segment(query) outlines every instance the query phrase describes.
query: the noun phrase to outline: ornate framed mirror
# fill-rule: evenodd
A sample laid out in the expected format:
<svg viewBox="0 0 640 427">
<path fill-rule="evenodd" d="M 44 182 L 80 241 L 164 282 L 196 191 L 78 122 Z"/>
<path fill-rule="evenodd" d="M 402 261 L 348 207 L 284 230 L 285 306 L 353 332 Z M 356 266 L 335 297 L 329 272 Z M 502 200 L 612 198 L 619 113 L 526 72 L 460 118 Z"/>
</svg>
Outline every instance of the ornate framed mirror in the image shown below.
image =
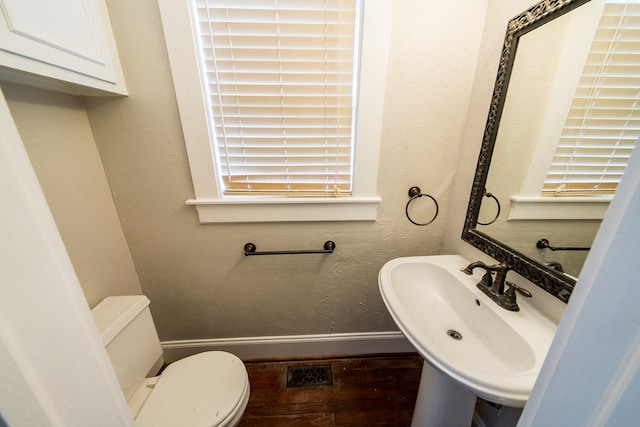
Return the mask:
<svg viewBox="0 0 640 427">
<path fill-rule="evenodd" d="M 567 185 L 558 185 L 532 209 L 526 189 L 535 183 L 541 168 L 546 176 L 549 162 L 540 167 L 539 152 L 549 152 L 547 141 L 552 141 L 553 154 L 559 145 L 560 132 L 571 117 L 570 111 L 586 69 L 584 65 L 592 51 L 592 43 L 608 8 L 627 8 L 638 22 L 637 32 L 640 28 L 640 5 L 629 7 L 630 1 L 621 0 L 605 5 L 606 0 L 546 0 L 538 3 L 510 20 L 508 24 L 464 225 L 462 239 L 494 258 L 507 263 L 510 268 L 563 301 L 568 301 L 591 243 L 615 189 L 604 195 L 591 192 L 582 197 L 556 197 Z M 624 138 L 615 157 L 630 155 L 640 130 Z M 635 104 L 627 114 L 635 121 Z M 633 25 L 624 20 L 620 31 Z M 535 246 L 545 239 L 548 246 Z M 552 205 L 550 210 L 538 208 L 545 205 Z M 632 88 L 640 93 L 639 84 Z M 537 195 L 544 195 L 540 186 Z M 640 111 L 637 120 L 640 129 Z M 570 206 L 563 211 L 561 205 Z"/>
</svg>

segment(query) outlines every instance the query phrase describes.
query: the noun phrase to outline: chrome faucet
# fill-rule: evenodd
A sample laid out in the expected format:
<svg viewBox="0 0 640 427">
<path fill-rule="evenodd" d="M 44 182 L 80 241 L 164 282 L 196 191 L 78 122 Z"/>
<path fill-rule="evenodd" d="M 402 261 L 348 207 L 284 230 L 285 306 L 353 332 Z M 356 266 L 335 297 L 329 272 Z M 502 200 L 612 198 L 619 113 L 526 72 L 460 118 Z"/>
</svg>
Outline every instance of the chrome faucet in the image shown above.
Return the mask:
<svg viewBox="0 0 640 427">
<path fill-rule="evenodd" d="M 519 311 L 516 299 L 515 291 L 524 292 L 529 293 L 525 290 L 521 290 L 516 285 L 506 281 L 506 277 L 507 273 L 510 269 L 505 262 L 495 265 L 487 265 L 481 261 L 477 261 L 470 264 L 465 268 L 461 270 L 468 275 L 472 275 L 475 268 L 481 268 L 486 272 L 476 286 L 501 307 L 511 311 Z M 530 292 L 528 295 L 522 294 L 526 296 L 531 296 Z"/>
</svg>

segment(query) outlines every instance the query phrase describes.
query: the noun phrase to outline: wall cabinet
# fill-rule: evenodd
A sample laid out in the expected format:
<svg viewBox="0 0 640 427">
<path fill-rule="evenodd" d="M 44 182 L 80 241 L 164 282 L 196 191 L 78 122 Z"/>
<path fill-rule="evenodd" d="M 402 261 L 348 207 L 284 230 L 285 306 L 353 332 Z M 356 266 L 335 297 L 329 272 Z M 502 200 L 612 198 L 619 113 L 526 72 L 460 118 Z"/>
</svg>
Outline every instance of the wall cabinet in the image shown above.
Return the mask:
<svg viewBox="0 0 640 427">
<path fill-rule="evenodd" d="M 0 79 L 13 82 L 82 95 L 126 95 L 126 88 L 104 0 L 0 0 L 0 7 L 2 14 L 0 21 Z"/>
</svg>

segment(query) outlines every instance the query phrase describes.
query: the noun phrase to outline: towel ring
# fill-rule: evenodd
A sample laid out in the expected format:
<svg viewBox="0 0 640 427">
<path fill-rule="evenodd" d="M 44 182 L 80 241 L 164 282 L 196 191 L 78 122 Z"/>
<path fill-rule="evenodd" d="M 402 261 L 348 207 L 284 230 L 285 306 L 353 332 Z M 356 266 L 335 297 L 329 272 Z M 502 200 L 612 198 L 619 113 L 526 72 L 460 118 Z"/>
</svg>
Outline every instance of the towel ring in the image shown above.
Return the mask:
<svg viewBox="0 0 640 427">
<path fill-rule="evenodd" d="M 501 205 L 499 201 L 492 193 L 488 193 L 485 188 L 483 191 L 483 196 L 485 197 L 492 198 L 495 200 L 497 207 L 497 212 L 495 216 L 491 221 L 484 223 L 477 221 L 476 220 L 477 224 L 485 226 L 493 224 L 498 218 L 500 216 L 501 210 Z"/>
<path fill-rule="evenodd" d="M 416 186 L 414 186 L 409 189 L 408 194 L 410 198 L 406 205 L 405 213 L 409 221 L 414 224 L 420 226 L 425 226 L 430 224 L 434 222 L 438 215 L 439 211 L 439 207 L 437 202 L 435 198 L 430 195 L 426 194 L 422 194 L 420 188 Z M 409 207 L 412 202 L 417 199 L 424 196 L 430 198 L 433 202 L 435 206 L 435 213 L 432 219 L 427 222 L 423 223 L 419 223 L 415 221 L 410 217 L 409 212 Z"/>
</svg>

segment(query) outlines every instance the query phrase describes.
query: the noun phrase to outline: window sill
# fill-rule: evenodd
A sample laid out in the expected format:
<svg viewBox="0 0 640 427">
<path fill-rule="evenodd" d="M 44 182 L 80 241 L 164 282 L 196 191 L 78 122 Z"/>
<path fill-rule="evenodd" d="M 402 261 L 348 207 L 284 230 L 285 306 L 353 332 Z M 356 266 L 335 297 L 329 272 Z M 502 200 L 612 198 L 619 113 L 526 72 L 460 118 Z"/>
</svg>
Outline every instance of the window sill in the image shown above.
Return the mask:
<svg viewBox="0 0 640 427">
<path fill-rule="evenodd" d="M 533 220 L 549 219 L 560 220 L 582 220 L 586 219 L 591 220 L 603 219 L 605 215 L 612 197 L 608 196 L 590 197 L 576 197 L 550 198 L 513 196 L 511 199 L 511 207 L 508 220 L 524 220 L 528 219 Z"/>
<path fill-rule="evenodd" d="M 213 223 L 273 222 L 347 221 L 375 221 L 377 217 L 377 209 L 382 200 L 377 197 L 325 198 L 280 198 L 226 199 L 222 200 L 204 199 L 188 199 L 185 204 L 195 206 L 198 212 L 200 224 Z"/>
</svg>

